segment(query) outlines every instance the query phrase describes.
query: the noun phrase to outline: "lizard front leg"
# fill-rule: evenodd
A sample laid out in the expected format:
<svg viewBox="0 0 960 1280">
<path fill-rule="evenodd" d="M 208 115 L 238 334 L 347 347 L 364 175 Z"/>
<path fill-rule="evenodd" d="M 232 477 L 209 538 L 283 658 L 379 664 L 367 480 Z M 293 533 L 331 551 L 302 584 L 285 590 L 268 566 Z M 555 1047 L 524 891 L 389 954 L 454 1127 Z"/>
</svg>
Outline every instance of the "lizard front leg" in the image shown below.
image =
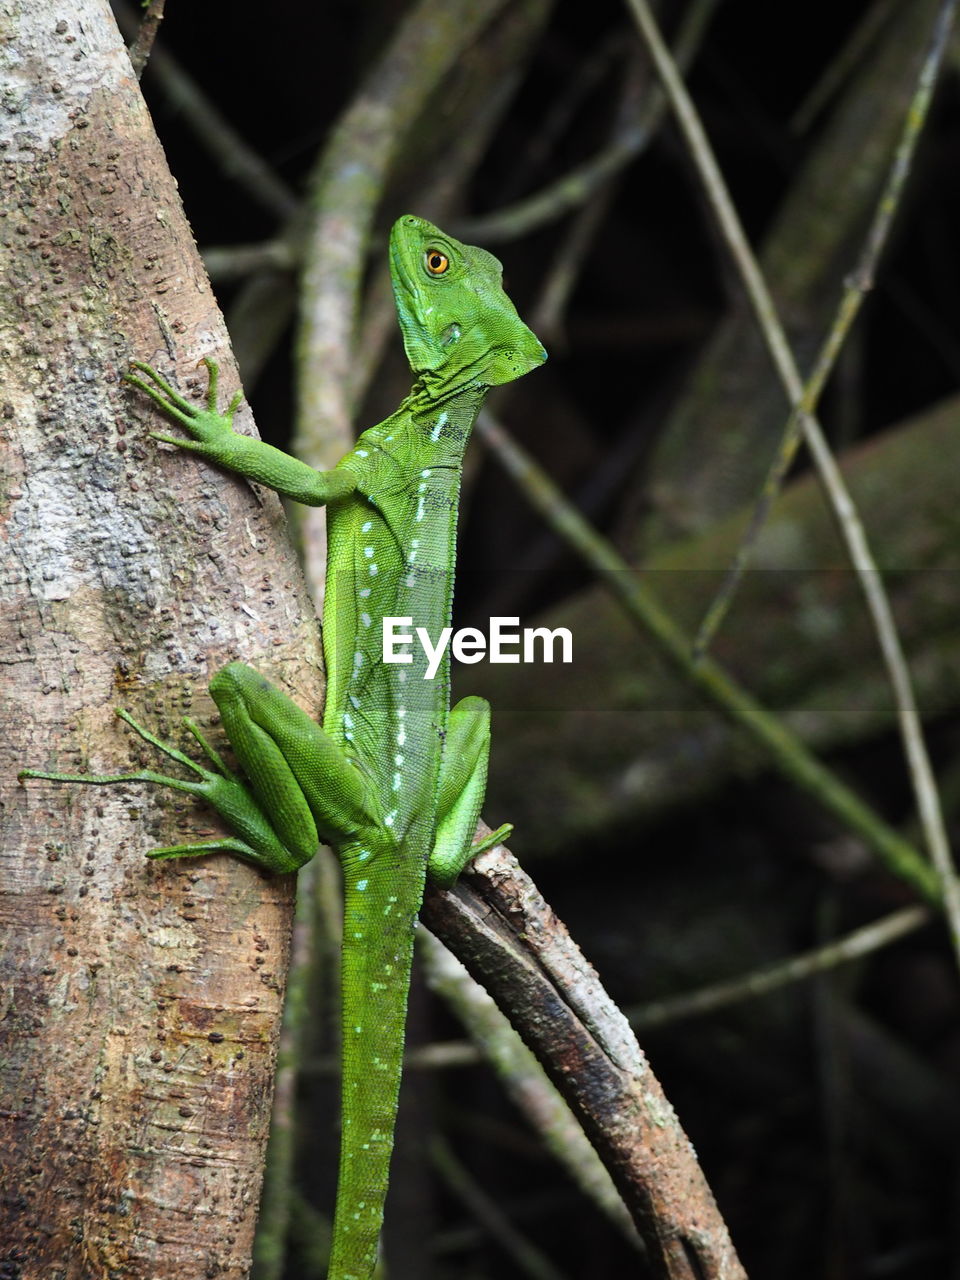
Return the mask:
<svg viewBox="0 0 960 1280">
<path fill-rule="evenodd" d="M 320 506 L 347 496 L 356 488 L 356 478 L 346 467 L 321 472 L 258 439 L 237 433 L 232 426 L 233 416 L 242 401 L 242 392 L 236 392 L 224 414 L 218 411 L 217 402 L 219 369 L 212 360 L 204 359 L 208 375 L 206 407 L 201 410 L 180 394 L 151 366 L 142 362 L 132 362 L 133 373 L 125 374 L 125 381 L 147 395 L 168 418 L 182 426 L 193 439 L 186 439 L 159 432 L 151 432 L 153 438 L 197 454 L 208 460 L 271 488 L 291 499 L 311 506 Z"/>
</svg>

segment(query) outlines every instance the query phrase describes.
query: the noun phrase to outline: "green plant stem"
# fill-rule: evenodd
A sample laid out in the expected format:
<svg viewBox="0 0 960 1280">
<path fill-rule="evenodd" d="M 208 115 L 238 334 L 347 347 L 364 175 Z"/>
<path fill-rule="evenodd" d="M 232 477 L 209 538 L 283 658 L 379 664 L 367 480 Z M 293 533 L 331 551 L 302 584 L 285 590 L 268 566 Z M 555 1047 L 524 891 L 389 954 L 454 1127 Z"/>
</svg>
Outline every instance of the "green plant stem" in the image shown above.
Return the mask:
<svg viewBox="0 0 960 1280">
<path fill-rule="evenodd" d="M 857 267 L 848 278 L 839 306 L 797 402 L 792 407 L 780 444 L 761 489 L 752 517 L 727 575 L 700 628 L 693 648 L 698 656 L 706 651 L 727 613 L 756 538 L 764 524 L 802 440 L 804 418 L 814 414 L 827 381 L 868 292 L 872 289 L 874 276 L 902 198 L 913 157 L 927 115 L 946 46 L 954 0 L 942 9 L 927 58 L 925 58 L 883 191 L 880 195 Z"/>
<path fill-rule="evenodd" d="M 960 963 L 960 887 L 956 882 L 939 801 L 909 675 L 889 601 L 855 506 L 818 422 L 811 413 L 799 411 L 798 420 L 869 609 L 895 698 L 901 735 L 924 836 L 936 870 L 934 874 L 939 885 L 937 896 L 947 908 L 954 950 Z M 656 65 L 680 127 L 686 139 L 721 230 L 741 277 L 791 405 L 800 405 L 805 389 L 776 309 L 740 223 L 696 111 L 662 37 L 646 0 L 627 0 Z M 953 20 L 956 0 L 945 0 L 937 17 L 929 54 L 921 74 L 921 86 L 934 83 Z M 886 215 L 888 190 L 880 205 L 879 224 L 882 231 Z"/>
<path fill-rule="evenodd" d="M 686 1018 L 712 1013 L 721 1008 L 766 994 L 867 955 L 923 927 L 932 919 L 929 909 L 916 905 L 898 911 L 820 947 L 727 981 L 719 982 L 692 992 L 652 1002 L 627 1011 L 628 1018 L 635 1029 L 644 1031 Z"/>
<path fill-rule="evenodd" d="M 685 680 L 762 746 L 778 769 L 831 812 L 843 825 L 857 834 L 891 872 L 910 884 L 927 902 L 940 903 L 941 893 L 938 877 L 919 852 L 827 768 L 786 728 L 708 656 L 698 662 L 694 659 L 688 638 L 639 582 L 637 574 L 567 501 L 545 473 L 487 412 L 481 414 L 476 426 L 504 466 L 551 527 L 576 550 Z"/>
<path fill-rule="evenodd" d="M 558 219 L 570 211 L 584 207 L 596 193 L 644 151 L 661 124 L 667 103 L 663 93 L 654 88 L 635 117 L 623 121 L 610 141 L 592 156 L 543 188 L 515 203 L 481 216 L 460 220 L 454 224 L 455 234 L 471 242 L 493 244 L 514 240 Z M 686 13 L 677 33 L 675 51 L 676 64 L 685 68 L 692 63 L 717 5 L 717 0 L 697 0 Z"/>
</svg>

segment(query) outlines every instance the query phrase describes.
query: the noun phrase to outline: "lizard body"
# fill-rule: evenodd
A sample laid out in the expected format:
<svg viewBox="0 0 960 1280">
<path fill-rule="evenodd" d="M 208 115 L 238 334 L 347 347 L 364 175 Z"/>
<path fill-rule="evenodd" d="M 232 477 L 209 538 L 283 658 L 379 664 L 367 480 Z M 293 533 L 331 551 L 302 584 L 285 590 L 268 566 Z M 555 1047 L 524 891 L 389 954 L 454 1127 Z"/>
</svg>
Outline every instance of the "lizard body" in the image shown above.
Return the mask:
<svg viewBox="0 0 960 1280">
<path fill-rule="evenodd" d="M 459 488 L 464 449 L 487 390 L 539 366 L 546 354 L 502 290 L 500 262 L 484 250 L 463 245 L 410 214 L 396 221 L 390 239 L 391 271 L 401 330 L 416 382 L 396 413 L 365 432 L 333 470 L 321 472 L 231 428 L 239 394 L 223 415 L 217 410 L 217 369 L 210 361 L 206 409 L 191 405 L 148 365 L 136 362 L 129 379 L 192 437 L 157 436 L 310 505 L 328 505 L 328 553 L 324 629 L 327 693 L 322 728 L 256 671 L 235 661 L 216 674 L 209 685 L 244 777 L 235 777 L 190 721 L 186 722 L 214 768 L 203 767 L 120 712 L 142 737 L 195 775 L 190 781 L 144 769 L 120 775 L 74 775 L 28 770 L 20 776 L 93 783 L 144 781 L 173 787 L 206 800 L 218 810 L 234 834 L 150 851 L 150 858 L 173 858 L 224 850 L 272 873 L 292 872 L 309 860 L 322 840 L 337 850 L 344 880 L 342 1146 L 329 1280 L 368 1280 L 374 1272 L 393 1141 L 415 923 L 427 876 L 450 885 L 473 855 L 504 836 L 506 827 L 478 846 L 472 841 L 486 785 L 490 709 L 481 698 L 466 698 L 450 709 L 447 651 L 431 680 L 422 648 L 408 647 L 409 662 L 384 662 L 382 618 L 406 617 L 436 640 L 451 617 Z"/>
</svg>

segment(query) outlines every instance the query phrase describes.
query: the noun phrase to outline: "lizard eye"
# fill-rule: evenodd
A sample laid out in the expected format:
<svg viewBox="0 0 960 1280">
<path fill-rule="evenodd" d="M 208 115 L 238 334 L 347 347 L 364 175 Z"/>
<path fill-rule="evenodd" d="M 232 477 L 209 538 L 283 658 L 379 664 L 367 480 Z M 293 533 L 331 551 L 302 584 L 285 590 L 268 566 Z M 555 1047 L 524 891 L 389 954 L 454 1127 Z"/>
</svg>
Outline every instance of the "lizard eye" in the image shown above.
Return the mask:
<svg viewBox="0 0 960 1280">
<path fill-rule="evenodd" d="M 429 249 L 425 252 L 424 260 L 427 271 L 434 276 L 439 276 L 445 273 L 449 267 L 449 260 L 447 256 L 438 249 Z"/>
</svg>

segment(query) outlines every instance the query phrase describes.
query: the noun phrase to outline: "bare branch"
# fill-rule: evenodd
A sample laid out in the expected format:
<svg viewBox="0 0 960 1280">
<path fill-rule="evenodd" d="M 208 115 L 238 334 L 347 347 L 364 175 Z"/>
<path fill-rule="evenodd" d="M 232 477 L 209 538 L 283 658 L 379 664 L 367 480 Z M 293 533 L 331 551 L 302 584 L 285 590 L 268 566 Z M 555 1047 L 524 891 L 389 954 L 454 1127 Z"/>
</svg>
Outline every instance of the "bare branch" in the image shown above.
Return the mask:
<svg viewBox="0 0 960 1280">
<path fill-rule="evenodd" d="M 512 857 L 501 846 L 475 859 L 470 875 L 452 891 L 428 893 L 422 917 L 508 1013 L 516 1029 L 537 1056 L 576 1115 L 610 1171 L 647 1246 L 652 1273 L 664 1280 L 736 1280 L 745 1276 L 691 1146 L 625 1020 L 562 925 Z"/>
</svg>

